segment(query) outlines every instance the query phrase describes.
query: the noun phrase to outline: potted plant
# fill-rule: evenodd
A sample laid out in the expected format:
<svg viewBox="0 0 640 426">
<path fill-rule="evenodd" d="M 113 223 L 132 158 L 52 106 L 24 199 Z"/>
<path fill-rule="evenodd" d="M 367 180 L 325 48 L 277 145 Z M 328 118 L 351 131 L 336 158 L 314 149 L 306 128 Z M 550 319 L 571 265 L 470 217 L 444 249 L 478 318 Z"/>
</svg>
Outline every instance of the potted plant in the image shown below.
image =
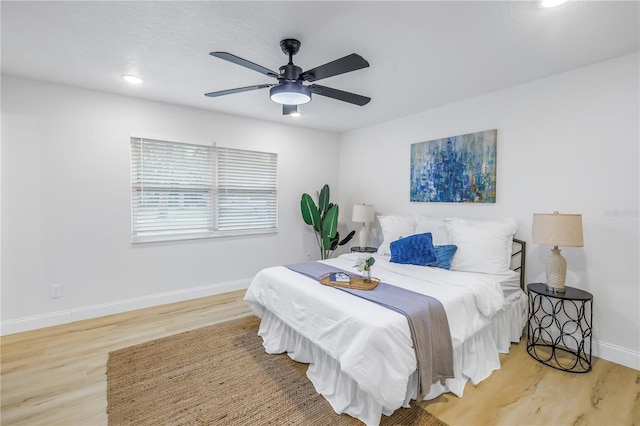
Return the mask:
<svg viewBox="0 0 640 426">
<path fill-rule="evenodd" d="M 363 277 L 365 282 L 371 282 L 371 267 L 375 262 L 375 258 L 369 255 L 363 255 L 358 258 L 354 267 L 356 267 L 358 271 L 363 272 Z"/>
<path fill-rule="evenodd" d="M 321 255 L 321 259 L 327 259 L 331 257 L 338 246 L 342 246 L 351 240 L 356 231 L 351 231 L 344 239 L 340 240 L 338 229 L 339 206 L 330 202 L 330 191 L 329 187 L 326 183 L 319 193 L 317 205 L 309 194 L 304 193 L 301 198 L 301 210 L 303 219 L 306 224 L 313 227 L 320 250 Z"/>
</svg>

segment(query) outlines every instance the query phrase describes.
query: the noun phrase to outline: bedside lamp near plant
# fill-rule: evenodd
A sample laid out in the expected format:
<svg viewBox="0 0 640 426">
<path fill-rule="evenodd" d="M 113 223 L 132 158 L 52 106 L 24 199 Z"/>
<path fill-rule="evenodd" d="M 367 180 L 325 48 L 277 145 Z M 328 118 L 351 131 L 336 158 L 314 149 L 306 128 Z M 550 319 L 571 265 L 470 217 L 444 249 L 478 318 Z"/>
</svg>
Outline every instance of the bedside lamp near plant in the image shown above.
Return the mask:
<svg viewBox="0 0 640 426">
<path fill-rule="evenodd" d="M 368 247 L 368 242 L 369 236 L 368 223 L 373 222 L 374 218 L 374 209 L 372 205 L 361 204 L 357 204 L 353 206 L 352 222 L 362 222 L 362 227 L 359 233 L 359 244 L 361 248 Z"/>
<path fill-rule="evenodd" d="M 560 253 L 558 246 L 572 247 L 584 247 L 583 241 L 582 218 L 581 214 L 559 214 L 557 211 L 552 214 L 533 214 L 533 227 L 532 231 L 534 243 L 554 246 L 547 260 L 546 267 L 547 287 L 547 291 L 555 293 L 565 293 L 565 282 L 567 265 L 566 261 Z"/>
</svg>

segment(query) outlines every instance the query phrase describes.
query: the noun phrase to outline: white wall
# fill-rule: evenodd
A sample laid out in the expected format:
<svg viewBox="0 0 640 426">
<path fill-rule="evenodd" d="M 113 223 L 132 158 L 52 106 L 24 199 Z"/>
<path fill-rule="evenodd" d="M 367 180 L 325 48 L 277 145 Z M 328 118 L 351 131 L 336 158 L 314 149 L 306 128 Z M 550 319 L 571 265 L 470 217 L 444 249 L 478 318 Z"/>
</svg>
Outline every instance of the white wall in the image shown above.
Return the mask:
<svg viewBox="0 0 640 426">
<path fill-rule="evenodd" d="M 299 211 L 299 194 L 316 190 L 328 182 L 342 208 L 341 221 L 352 229 L 350 204 L 370 202 L 382 213 L 414 213 L 475 218 L 515 217 L 519 225 L 518 237 L 529 241 L 527 282 L 544 281 L 544 263 L 549 247 L 531 244 L 531 221 L 533 212 L 583 213 L 585 248 L 563 248 L 569 267 L 567 283 L 594 293 L 594 355 L 640 369 L 639 216 L 639 56 L 634 54 L 549 78 L 359 130 L 338 137 L 332 134 L 5 76 L 2 80 L 1 282 L 2 334 L 162 303 L 243 288 L 261 267 L 302 260 L 307 252 L 317 256 L 311 231 L 302 222 Z M 129 136 L 138 136 L 199 143 L 216 142 L 222 146 L 271 151 L 279 153 L 279 235 L 136 245 L 130 244 Z M 498 179 L 496 204 L 409 203 L 409 148 L 411 143 L 494 128 L 498 129 Z M 64 296 L 59 299 L 49 299 L 49 284 L 64 284 Z"/>
<path fill-rule="evenodd" d="M 532 213 L 540 212 L 582 213 L 585 247 L 561 249 L 568 262 L 567 284 L 591 292 L 594 296 L 594 354 L 640 370 L 639 179 L 639 56 L 633 54 L 570 72 L 351 132 L 343 135 L 340 151 L 340 204 L 346 206 L 364 202 L 374 204 L 378 213 L 421 213 L 434 216 L 458 216 L 470 218 L 491 218 L 516 217 L 519 226 L 518 237 L 528 241 L 527 282 L 545 282 L 545 260 L 550 247 L 531 244 Z M 410 144 L 489 129 L 498 129 L 497 202 L 493 204 L 409 203 Z"/>
<path fill-rule="evenodd" d="M 337 198 L 338 137 L 333 134 L 91 91 L 11 77 L 2 76 L 2 261 L 2 330 L 3 334 L 168 302 L 245 288 L 255 273 L 263 267 L 304 260 L 306 252 L 317 258 L 319 252 L 311 231 L 301 220 L 299 202 L 302 192 L 314 193 L 325 183 L 331 184 Z M 134 245 L 130 243 L 130 159 L 129 142 L 131 136 L 205 144 L 215 142 L 221 146 L 276 152 L 279 156 L 279 234 Z M 63 284 L 63 298 L 49 298 L 49 285 Z"/>
</svg>

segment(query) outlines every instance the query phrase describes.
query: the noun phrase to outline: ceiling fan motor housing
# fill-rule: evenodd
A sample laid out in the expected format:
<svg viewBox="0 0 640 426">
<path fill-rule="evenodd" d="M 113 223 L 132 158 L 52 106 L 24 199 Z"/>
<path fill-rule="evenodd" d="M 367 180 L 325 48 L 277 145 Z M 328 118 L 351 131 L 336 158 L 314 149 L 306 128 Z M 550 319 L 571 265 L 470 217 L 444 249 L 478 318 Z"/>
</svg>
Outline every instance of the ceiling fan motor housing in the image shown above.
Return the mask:
<svg viewBox="0 0 640 426">
<path fill-rule="evenodd" d="M 280 77 L 286 81 L 295 82 L 298 78 L 302 71 L 301 67 L 296 66 L 292 63 L 279 67 L 280 74 Z"/>
</svg>

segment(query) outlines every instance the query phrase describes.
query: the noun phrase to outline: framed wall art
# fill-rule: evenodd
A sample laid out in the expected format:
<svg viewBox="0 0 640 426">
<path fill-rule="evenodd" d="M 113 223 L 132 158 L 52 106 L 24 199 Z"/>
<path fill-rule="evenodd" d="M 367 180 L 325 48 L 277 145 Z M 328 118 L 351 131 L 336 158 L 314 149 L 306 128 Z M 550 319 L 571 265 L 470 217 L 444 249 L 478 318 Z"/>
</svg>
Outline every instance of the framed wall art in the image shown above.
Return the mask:
<svg viewBox="0 0 640 426">
<path fill-rule="evenodd" d="M 496 157 L 497 129 L 484 131 L 411 144 L 410 184 L 410 202 L 455 202 L 478 203 L 496 203 Z"/>
</svg>

